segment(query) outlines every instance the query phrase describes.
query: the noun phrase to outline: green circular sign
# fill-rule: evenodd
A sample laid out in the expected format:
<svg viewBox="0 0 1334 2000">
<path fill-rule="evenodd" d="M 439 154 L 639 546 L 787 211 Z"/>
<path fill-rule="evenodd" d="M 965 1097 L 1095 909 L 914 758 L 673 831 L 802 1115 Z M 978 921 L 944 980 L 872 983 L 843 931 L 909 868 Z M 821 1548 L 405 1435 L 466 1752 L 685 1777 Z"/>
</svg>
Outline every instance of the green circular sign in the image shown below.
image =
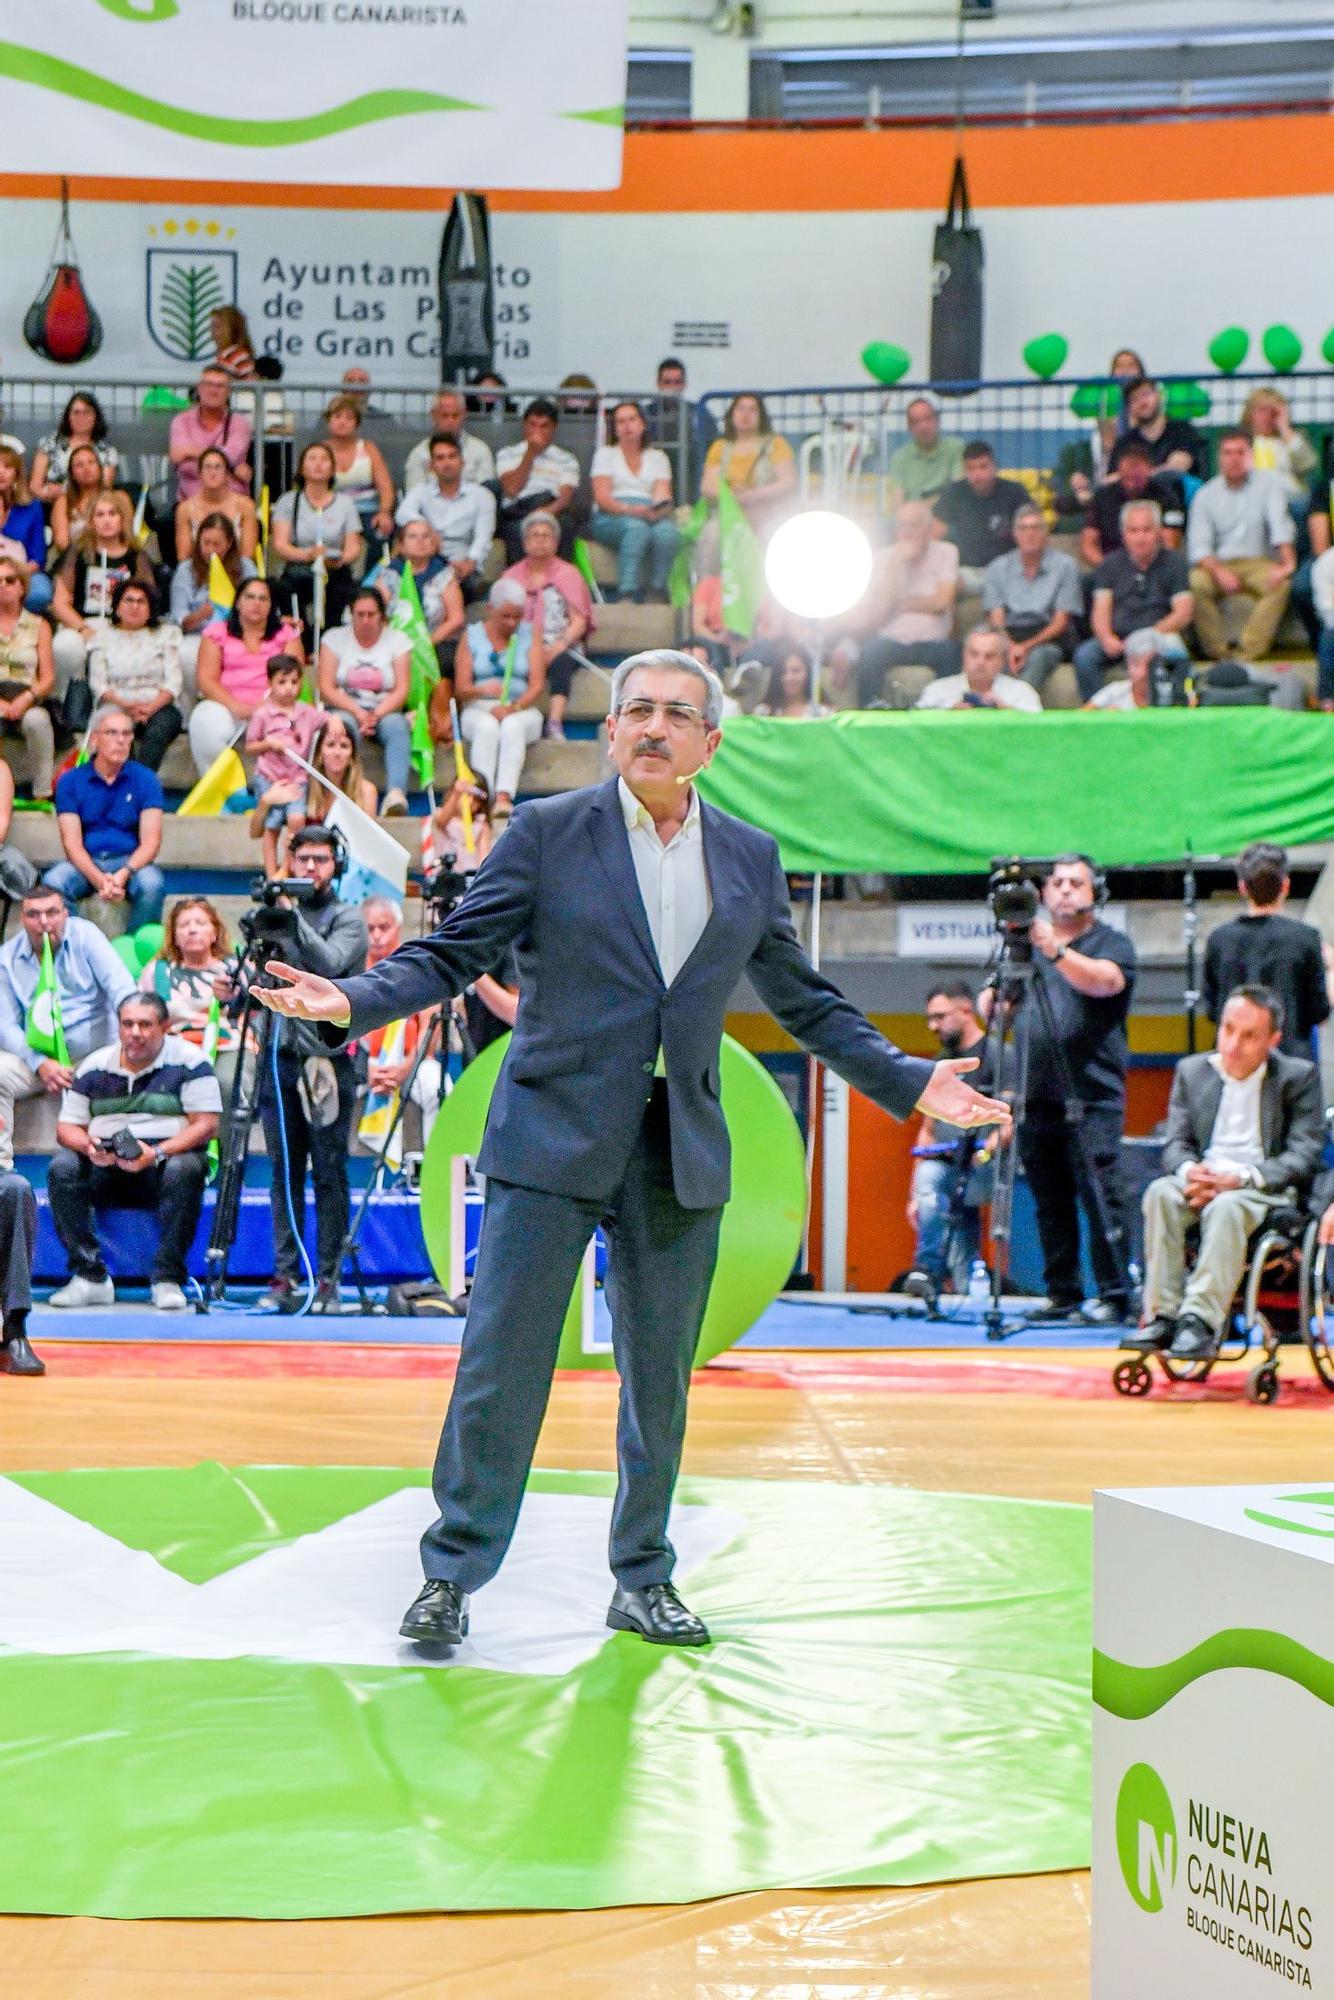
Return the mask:
<svg viewBox="0 0 1334 2000">
<path fill-rule="evenodd" d="M 1118 1857 L 1128 1892 L 1141 1909 L 1152 1914 L 1162 1910 L 1166 1892 L 1174 1885 L 1177 1867 L 1177 1836 L 1174 1810 L 1164 1783 L 1151 1766 L 1141 1763 L 1131 1766 L 1122 1781 L 1116 1804 L 1116 1834 Z"/>
<path fill-rule="evenodd" d="M 723 1038 L 720 1054 L 721 1103 L 732 1144 L 732 1196 L 723 1214 L 717 1264 L 696 1355 L 698 1365 L 731 1346 L 755 1322 L 783 1288 L 798 1251 L 805 1211 L 805 1161 L 801 1134 L 783 1093 L 760 1062 L 730 1037 Z M 421 1183 L 421 1225 L 428 1254 L 440 1282 L 448 1283 L 452 1157 L 479 1152 L 493 1088 L 509 1038 L 493 1043 L 465 1072 L 441 1108 L 424 1158 Z M 611 1352 L 582 1350 L 577 1293 L 564 1324 L 558 1361 L 562 1368 L 612 1369 Z"/>
</svg>

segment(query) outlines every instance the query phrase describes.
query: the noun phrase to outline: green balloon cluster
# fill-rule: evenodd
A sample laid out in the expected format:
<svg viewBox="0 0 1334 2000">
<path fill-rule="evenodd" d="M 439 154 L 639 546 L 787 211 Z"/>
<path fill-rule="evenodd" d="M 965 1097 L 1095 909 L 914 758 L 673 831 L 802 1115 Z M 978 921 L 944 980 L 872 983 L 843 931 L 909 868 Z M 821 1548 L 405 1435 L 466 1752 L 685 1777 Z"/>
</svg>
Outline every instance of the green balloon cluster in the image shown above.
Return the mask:
<svg viewBox="0 0 1334 2000">
<path fill-rule="evenodd" d="M 1198 421 L 1208 416 L 1211 408 L 1210 394 L 1198 383 L 1191 381 L 1178 381 L 1167 385 L 1164 396 L 1164 405 L 1167 416 L 1177 420 Z"/>
<path fill-rule="evenodd" d="M 1321 348 L 1322 356 L 1330 365 L 1334 367 L 1334 327 L 1326 335 Z"/>
<path fill-rule="evenodd" d="M 903 347 L 884 341 L 874 341 L 867 344 L 861 352 L 862 363 L 875 380 L 889 387 L 897 382 L 909 371 L 911 364 L 910 354 Z"/>
<path fill-rule="evenodd" d="M 1288 373 L 1296 368 L 1302 357 L 1303 345 L 1299 337 L 1291 327 L 1281 323 L 1276 323 L 1265 330 L 1260 344 L 1267 362 L 1279 373 Z"/>
<path fill-rule="evenodd" d="M 1223 329 L 1215 335 L 1208 345 L 1208 355 L 1213 364 L 1222 374 L 1233 374 L 1240 368 L 1248 353 L 1250 342 L 1249 334 L 1241 327 L 1232 326 Z"/>
<path fill-rule="evenodd" d="M 119 935 L 111 940 L 112 947 L 132 975 L 137 977 L 150 960 L 160 953 L 165 939 L 164 927 L 159 922 L 142 926 L 136 933 Z"/>
<path fill-rule="evenodd" d="M 1059 333 L 1050 332 L 1030 340 L 1023 349 L 1022 357 L 1026 366 L 1042 380 L 1050 379 L 1059 373 L 1069 355 L 1069 341 Z"/>
<path fill-rule="evenodd" d="M 1083 420 L 1113 420 L 1119 415 L 1122 405 L 1121 389 L 1114 385 L 1094 382 L 1081 384 L 1073 393 L 1069 406 L 1073 415 Z"/>
</svg>

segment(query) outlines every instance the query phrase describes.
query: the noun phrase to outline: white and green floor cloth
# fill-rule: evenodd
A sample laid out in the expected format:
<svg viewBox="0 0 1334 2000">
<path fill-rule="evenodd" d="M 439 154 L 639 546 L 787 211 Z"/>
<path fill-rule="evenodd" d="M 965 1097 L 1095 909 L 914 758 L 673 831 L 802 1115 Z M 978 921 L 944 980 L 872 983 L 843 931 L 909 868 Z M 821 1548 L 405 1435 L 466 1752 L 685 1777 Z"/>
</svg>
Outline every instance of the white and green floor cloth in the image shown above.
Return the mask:
<svg viewBox="0 0 1334 2000">
<path fill-rule="evenodd" d="M 420 1580 L 416 1542 L 434 1512 L 423 1473 L 383 1469 L 207 1466 L 30 1474 L 0 1480 L 0 1826 L 8 1829 L 0 1903 L 11 1911 L 138 1917 L 311 1918 L 413 1910 L 589 1907 L 696 1900 L 760 1888 L 895 1885 L 1084 1867 L 1089 1861 L 1090 1514 L 1083 1508 L 813 1482 L 683 1480 L 673 1523 L 683 1595 L 711 1622 L 715 1645 L 695 1653 L 655 1648 L 606 1628 L 609 1475 L 535 1473 L 514 1547 L 498 1579 L 473 1600 L 473 1635 L 450 1663 L 424 1664 L 394 1635 Z"/>
</svg>

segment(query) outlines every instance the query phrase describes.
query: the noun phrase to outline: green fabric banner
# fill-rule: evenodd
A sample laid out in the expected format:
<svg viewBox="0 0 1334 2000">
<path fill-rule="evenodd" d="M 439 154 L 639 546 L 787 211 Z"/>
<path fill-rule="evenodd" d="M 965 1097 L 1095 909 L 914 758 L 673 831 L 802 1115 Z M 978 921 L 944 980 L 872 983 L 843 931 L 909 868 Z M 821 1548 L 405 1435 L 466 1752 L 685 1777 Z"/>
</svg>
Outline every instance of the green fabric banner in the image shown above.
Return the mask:
<svg viewBox="0 0 1334 2000">
<path fill-rule="evenodd" d="M 0 1823 L 7 1831 L 0 1908 L 106 1917 L 310 1918 L 425 1909 L 566 1908 L 685 1901 L 774 1887 L 916 1883 L 1084 1867 L 1089 1861 L 1090 1516 L 1086 1508 L 808 1481 L 682 1480 L 672 1526 L 684 1593 L 713 1626 L 712 1648 L 680 1654 L 605 1628 L 611 1475 L 543 1471 L 532 1476 L 515 1544 L 498 1578 L 472 1601 L 472 1631 L 455 1665 L 426 1666 L 395 1637 L 401 1610 L 420 1584 L 416 1537 L 435 1512 L 424 1473 L 389 1468 L 202 1467 L 25 1474 L 0 1483 Z"/>
<path fill-rule="evenodd" d="M 706 799 L 775 835 L 788 870 L 922 874 L 982 871 L 996 855 L 1090 851 L 1105 865 L 1145 864 L 1205 855 L 1233 855 L 1250 840 L 1264 837 L 1288 845 L 1334 838 L 1334 727 L 1327 716 L 1241 708 L 1112 713 L 851 712 L 812 721 L 739 717 L 727 721 L 720 750 L 699 782 Z"/>
</svg>

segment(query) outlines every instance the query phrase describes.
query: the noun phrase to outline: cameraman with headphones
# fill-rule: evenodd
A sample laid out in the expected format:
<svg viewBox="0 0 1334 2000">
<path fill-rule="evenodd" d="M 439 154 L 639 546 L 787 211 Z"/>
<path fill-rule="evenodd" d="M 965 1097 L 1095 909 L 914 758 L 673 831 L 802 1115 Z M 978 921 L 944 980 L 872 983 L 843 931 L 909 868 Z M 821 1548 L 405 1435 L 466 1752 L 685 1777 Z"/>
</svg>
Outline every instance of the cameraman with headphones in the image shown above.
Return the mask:
<svg viewBox="0 0 1334 2000">
<path fill-rule="evenodd" d="M 1120 1159 L 1128 1059 L 1127 1022 L 1136 971 L 1136 955 L 1130 938 L 1098 917 L 1106 896 L 1105 880 L 1088 856 L 1069 853 L 1056 858 L 1042 888 L 1043 911 L 1031 925 L 1036 983 L 1027 1000 L 1029 1055 L 1024 1114 L 1019 1129 L 1020 1155 L 1035 1203 L 1049 1305 L 1038 1317 L 1062 1322 L 1075 1317 L 1108 1326 L 1131 1318 L 1128 1209 Z M 1082 1310 L 1079 1215 L 1083 1208 L 1099 1302 Z M 1055 1047 L 1048 1034 L 1047 1014 L 1055 1032 Z"/>
<path fill-rule="evenodd" d="M 349 1221 L 350 1200 L 348 1152 L 357 1088 L 354 1061 L 345 1051 L 331 1055 L 317 1031 L 294 1019 L 274 1018 L 281 1117 L 269 1055 L 261 1085 L 260 1112 L 271 1165 L 275 1270 L 266 1302 L 268 1309 L 287 1314 L 298 1310 L 302 1297 L 300 1250 L 290 1222 L 282 1171 L 285 1145 L 291 1208 L 300 1230 L 304 1219 L 306 1167 L 309 1160 L 314 1184 L 317 1225 L 317 1288 L 312 1311 L 338 1310 L 340 1256 Z M 343 840 L 336 828 L 310 824 L 293 835 L 287 856 L 290 875 L 313 883 L 314 896 L 295 905 L 282 898 L 278 906 L 290 909 L 294 927 L 291 946 L 274 953 L 327 978 L 341 979 L 365 969 L 369 936 L 362 909 L 338 901 L 335 887 L 348 861 Z"/>
</svg>

